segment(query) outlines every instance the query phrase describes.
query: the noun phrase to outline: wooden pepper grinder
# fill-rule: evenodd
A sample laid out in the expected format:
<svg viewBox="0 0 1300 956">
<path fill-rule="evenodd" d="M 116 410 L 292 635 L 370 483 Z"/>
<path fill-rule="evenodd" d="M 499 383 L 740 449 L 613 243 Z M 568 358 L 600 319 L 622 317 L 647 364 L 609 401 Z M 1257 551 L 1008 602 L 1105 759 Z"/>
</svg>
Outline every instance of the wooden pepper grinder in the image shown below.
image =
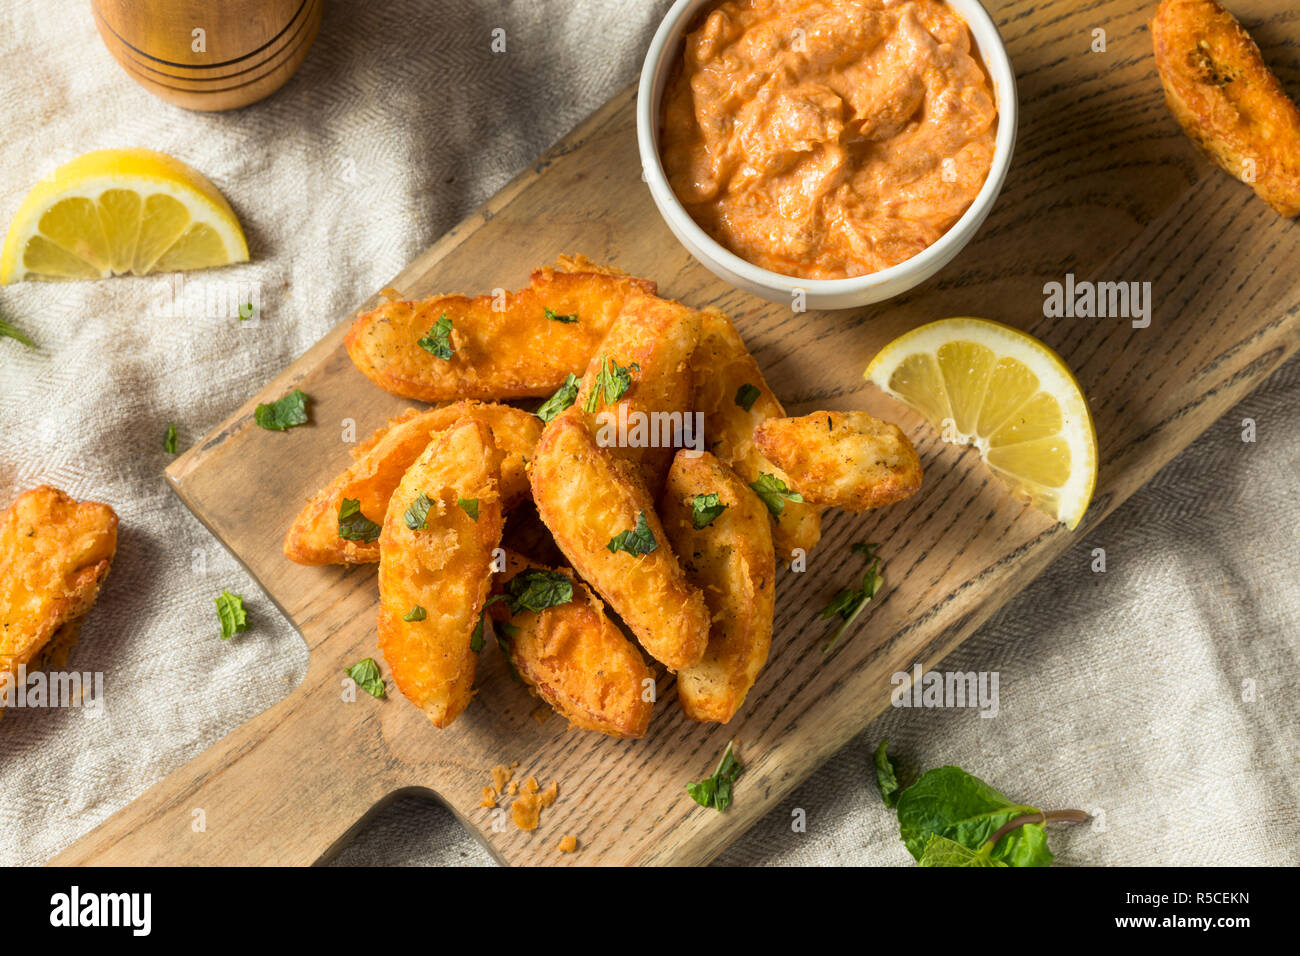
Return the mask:
<svg viewBox="0 0 1300 956">
<path fill-rule="evenodd" d="M 91 0 L 97 27 L 111 54 L 133 78 L 155 95 L 185 108 L 210 111 L 234 109 L 262 100 L 283 85 L 303 62 L 319 28 L 324 0 Z"/>
</svg>

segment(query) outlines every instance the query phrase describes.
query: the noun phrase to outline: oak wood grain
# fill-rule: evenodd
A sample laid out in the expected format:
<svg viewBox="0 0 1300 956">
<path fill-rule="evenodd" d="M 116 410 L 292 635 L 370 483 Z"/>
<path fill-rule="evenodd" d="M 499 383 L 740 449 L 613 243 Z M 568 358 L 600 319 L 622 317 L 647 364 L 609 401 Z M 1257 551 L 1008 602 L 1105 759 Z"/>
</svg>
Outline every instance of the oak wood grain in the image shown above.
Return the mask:
<svg viewBox="0 0 1300 956">
<path fill-rule="evenodd" d="M 901 423 L 918 445 L 927 476 L 918 496 L 862 517 L 828 511 L 824 537 L 804 573 L 780 572 L 772 656 L 740 715 L 726 728 L 691 724 L 665 688 L 647 738 L 626 743 L 566 729 L 562 719 L 534 720 L 538 702 L 510 680 L 495 646 L 482 654 L 478 697 L 456 724 L 440 733 L 404 700 L 341 702 L 342 669 L 374 651 L 374 569 L 303 568 L 281 557 L 281 535 L 303 501 L 348 461 L 344 419 L 362 436 L 408 404 L 376 389 L 357 372 L 340 346 L 347 319 L 168 470 L 174 490 L 259 581 L 301 631 L 312 652 L 307 677 L 288 697 L 164 780 L 57 859 L 59 863 L 310 863 L 330 856 L 365 813 L 394 793 L 418 789 L 438 796 L 499 859 L 512 863 L 686 864 L 706 861 L 762 815 L 888 705 L 890 674 L 936 663 L 1300 346 L 1300 291 L 1294 282 L 1300 232 L 1197 154 L 1163 107 L 1144 21 L 1154 3 L 991 3 L 1013 57 L 1022 101 L 1020 142 L 1004 193 L 977 239 L 943 272 L 905 298 L 862 310 L 798 314 L 725 287 L 690 259 L 663 226 L 638 175 L 631 91 L 625 91 L 396 277 L 391 284 L 409 296 L 521 286 L 531 268 L 573 251 L 655 278 L 668 296 L 729 311 L 792 415 L 824 408 L 860 408 Z M 974 450 L 944 445 L 920 418 L 862 382 L 861 371 L 882 344 L 922 322 L 961 313 L 983 315 L 1029 330 L 1061 351 L 1092 402 L 1101 444 L 1101 470 L 1094 503 L 1080 528 L 1071 534 L 1017 501 L 982 467 Z M 1125 319 L 1046 319 L 1042 287 L 1069 272 L 1081 279 L 1152 282 L 1155 309 L 1148 329 Z M 819 608 L 859 566 L 848 546 L 858 540 L 882 541 L 887 583 L 840 652 L 823 660 Z M 476 807 L 492 765 L 514 761 L 544 784 L 558 779 L 561 796 L 534 833 L 492 828 L 492 811 Z M 1300 75 L 1300 17 L 1255 0 L 1233 4 L 1285 78 Z M 684 794 L 685 783 L 706 775 L 732 737 L 745 770 L 726 815 L 697 808 Z M 281 434 L 252 427 L 252 408 L 299 386 L 313 398 L 312 425 Z M 578 837 L 580 853 L 562 856 L 555 845 L 565 833 Z M 1106 29 L 1108 53 L 1087 52 L 1097 27 Z M 191 832 L 193 809 L 206 809 L 207 833 Z"/>
</svg>

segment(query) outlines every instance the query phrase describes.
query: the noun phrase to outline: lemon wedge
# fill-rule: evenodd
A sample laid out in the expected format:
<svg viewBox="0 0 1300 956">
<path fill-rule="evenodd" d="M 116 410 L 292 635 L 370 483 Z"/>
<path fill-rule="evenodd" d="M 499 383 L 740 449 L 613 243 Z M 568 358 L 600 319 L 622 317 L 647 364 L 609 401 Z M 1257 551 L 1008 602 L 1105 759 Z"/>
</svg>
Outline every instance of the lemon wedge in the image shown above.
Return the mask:
<svg viewBox="0 0 1300 956">
<path fill-rule="evenodd" d="M 937 428 L 945 441 L 975 446 L 988 467 L 1017 493 L 1073 530 L 1086 512 L 1096 483 L 1098 454 L 1096 434 L 1088 404 L 1074 375 L 1055 352 L 1033 336 L 1003 324 L 979 318 L 962 317 L 941 320 L 920 327 L 890 342 L 869 364 L 863 376 L 894 397 L 915 408 Z"/>
<path fill-rule="evenodd" d="M 129 273 L 136 275 L 206 268 L 249 260 L 247 246 L 238 218 L 224 198 L 206 178 L 177 159 L 147 149 L 109 149 L 87 153 L 67 163 L 37 184 L 25 197 L 9 229 L 0 259 L 0 285 L 28 279 L 94 279 Z"/>
</svg>

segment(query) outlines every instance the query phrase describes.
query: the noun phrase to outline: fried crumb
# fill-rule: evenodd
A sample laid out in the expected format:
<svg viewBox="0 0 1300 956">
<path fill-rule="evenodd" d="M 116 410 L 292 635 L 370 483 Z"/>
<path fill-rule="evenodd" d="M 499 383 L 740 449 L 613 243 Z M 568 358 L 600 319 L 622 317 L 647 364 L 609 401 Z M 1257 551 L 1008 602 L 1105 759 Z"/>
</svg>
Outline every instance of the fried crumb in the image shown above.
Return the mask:
<svg viewBox="0 0 1300 956">
<path fill-rule="evenodd" d="M 496 799 L 497 793 L 491 786 L 484 786 L 482 789 L 482 797 L 479 806 L 486 808 L 496 808 L 497 804 Z"/>
<path fill-rule="evenodd" d="M 499 764 L 492 769 L 493 787 L 498 794 L 505 789 L 506 783 L 510 781 L 514 772 L 503 764 Z"/>
<path fill-rule="evenodd" d="M 558 782 L 553 782 L 545 791 L 537 792 L 535 779 L 530 777 L 528 782 L 535 788 L 519 796 L 511 805 L 512 818 L 517 828 L 528 831 L 535 830 L 540 823 L 540 810 L 553 804 L 558 794 Z"/>
<path fill-rule="evenodd" d="M 508 791 L 509 795 L 513 796 L 519 794 L 519 785 L 517 781 L 513 781 L 509 784 Z"/>
<path fill-rule="evenodd" d="M 558 850 L 563 853 L 570 853 L 575 852 L 578 846 L 576 838 L 571 835 L 566 835 L 560 841 L 558 845 Z"/>
<path fill-rule="evenodd" d="M 530 794 L 536 794 L 540 788 L 534 776 L 529 776 L 524 785 L 526 792 Z"/>
</svg>

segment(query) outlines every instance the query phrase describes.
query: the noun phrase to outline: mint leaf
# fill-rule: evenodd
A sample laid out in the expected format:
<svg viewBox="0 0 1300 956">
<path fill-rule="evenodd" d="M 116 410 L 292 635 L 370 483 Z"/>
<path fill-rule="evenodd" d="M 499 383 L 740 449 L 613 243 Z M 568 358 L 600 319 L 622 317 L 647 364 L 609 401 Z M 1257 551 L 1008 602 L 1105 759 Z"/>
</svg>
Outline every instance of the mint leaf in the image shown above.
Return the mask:
<svg viewBox="0 0 1300 956">
<path fill-rule="evenodd" d="M 308 422 L 308 399 L 301 390 L 296 389 L 273 403 L 257 405 L 255 412 L 255 422 L 259 427 L 269 430 L 283 431 Z"/>
<path fill-rule="evenodd" d="M 455 350 L 450 341 L 450 334 L 454 324 L 444 313 L 423 337 L 417 341 L 417 345 L 440 359 L 450 360 Z"/>
<path fill-rule="evenodd" d="M 382 529 L 381 525 L 369 519 L 361 512 L 359 499 L 343 498 L 340 504 L 337 525 L 338 536 L 342 539 L 361 542 L 372 542 L 378 540 Z"/>
<path fill-rule="evenodd" d="M 872 543 L 854 543 L 851 548 L 851 552 L 864 555 L 868 562 L 859 587 L 842 589 L 822 611 L 820 617 L 825 620 L 839 615 L 843 622 L 823 648 L 823 653 L 828 654 L 848 631 L 865 606 L 878 592 L 883 584 L 883 578 L 880 572 L 882 561 L 876 552 L 880 545 Z"/>
<path fill-rule="evenodd" d="M 545 317 L 549 320 L 566 324 L 577 323 L 579 319 L 579 315 L 575 313 L 573 314 L 558 314 L 549 308 L 544 308 Z"/>
<path fill-rule="evenodd" d="M 620 532 L 611 539 L 606 546 L 611 553 L 617 553 L 622 550 L 635 557 L 651 553 L 656 550 L 658 544 L 648 524 L 645 512 L 641 511 L 638 515 L 634 528 Z"/>
<path fill-rule="evenodd" d="M 176 428 L 174 423 L 169 423 L 165 434 L 163 446 L 165 452 L 172 454 L 176 454 L 178 449 L 178 438 Z"/>
<path fill-rule="evenodd" d="M 791 490 L 783 481 L 772 474 L 766 473 L 760 473 L 758 480 L 748 486 L 755 491 L 767 507 L 773 517 L 779 517 L 783 510 L 787 500 L 798 503 L 803 501 L 802 495 Z"/>
<path fill-rule="evenodd" d="M 6 337 L 11 338 L 30 348 L 35 348 L 35 343 L 26 334 L 16 327 L 4 320 L 0 320 L 0 338 Z"/>
<path fill-rule="evenodd" d="M 696 495 L 692 499 L 692 521 L 695 529 L 700 530 L 709 526 L 728 506 L 720 502 L 719 495 L 714 493 Z"/>
<path fill-rule="evenodd" d="M 898 764 L 896 759 L 888 756 L 887 751 L 887 739 L 883 739 L 874 754 L 874 764 L 877 784 L 883 801 L 886 807 L 893 808 L 897 806 L 900 787 L 898 776 Z"/>
<path fill-rule="evenodd" d="M 573 598 L 573 584 L 571 579 L 562 573 L 538 568 L 530 568 L 512 577 L 505 587 L 505 593 L 491 600 L 505 600 L 512 616 L 523 610 L 539 613 L 545 609 L 570 602 Z"/>
<path fill-rule="evenodd" d="M 404 514 L 404 522 L 410 530 L 422 530 L 427 529 L 427 517 L 432 501 L 422 491 L 412 502 Z"/>
<path fill-rule="evenodd" d="M 345 673 L 364 691 L 374 697 L 380 699 L 386 698 L 386 688 L 377 663 L 371 658 L 366 658 L 349 668 L 345 669 Z"/>
<path fill-rule="evenodd" d="M 239 305 L 238 310 L 238 317 L 240 321 L 246 321 L 250 319 L 255 312 L 255 308 L 251 302 L 250 302 Z"/>
<path fill-rule="evenodd" d="M 457 502 L 458 506 L 472 519 L 477 522 L 479 515 L 479 501 L 477 498 L 473 499 L 459 498 L 458 496 Z"/>
<path fill-rule="evenodd" d="M 698 804 L 723 812 L 728 808 L 732 801 L 732 787 L 742 770 L 734 755 L 734 741 L 728 743 L 721 760 L 712 776 L 696 783 L 689 783 L 686 788 L 689 796 Z"/>
<path fill-rule="evenodd" d="M 945 766 L 926 773 L 898 796 L 897 807 L 900 835 L 909 853 L 920 861 L 932 835 L 939 835 L 973 851 L 980 850 L 1002 825 L 1024 815 L 1039 813 L 1036 808 L 1014 803 L 984 782 L 955 766 Z M 1048 866 L 1052 860 L 1043 825 L 1035 822 L 1007 832 L 989 852 L 990 858 L 1010 866 Z"/>
<path fill-rule="evenodd" d="M 594 413 L 602 397 L 605 405 L 614 404 L 627 392 L 632 382 L 631 371 L 640 371 L 640 365 L 634 362 L 626 367 L 619 366 L 616 361 L 602 357 L 599 371 L 593 382 L 593 386 L 584 405 L 584 410 L 588 413 Z"/>
<path fill-rule="evenodd" d="M 991 858 L 986 849 L 973 850 L 937 834 L 932 834 L 918 862 L 919 867 L 1007 867 L 1006 863 Z"/>
<path fill-rule="evenodd" d="M 734 401 L 736 405 L 748 412 L 751 411 L 754 403 L 761 394 L 760 389 L 753 385 L 746 383 L 737 390 Z"/>
<path fill-rule="evenodd" d="M 222 630 L 222 639 L 228 639 L 237 634 L 247 630 L 247 617 L 242 598 L 223 589 L 222 593 L 215 599 L 216 607 Z"/>
<path fill-rule="evenodd" d="M 557 391 L 539 407 L 535 414 L 545 422 L 549 422 L 565 410 L 574 404 L 580 387 L 580 379 L 571 372 Z"/>
<path fill-rule="evenodd" d="M 425 608 L 417 604 L 412 606 L 410 610 L 403 616 L 402 620 L 406 622 L 418 622 L 427 619 L 427 612 Z"/>
</svg>

